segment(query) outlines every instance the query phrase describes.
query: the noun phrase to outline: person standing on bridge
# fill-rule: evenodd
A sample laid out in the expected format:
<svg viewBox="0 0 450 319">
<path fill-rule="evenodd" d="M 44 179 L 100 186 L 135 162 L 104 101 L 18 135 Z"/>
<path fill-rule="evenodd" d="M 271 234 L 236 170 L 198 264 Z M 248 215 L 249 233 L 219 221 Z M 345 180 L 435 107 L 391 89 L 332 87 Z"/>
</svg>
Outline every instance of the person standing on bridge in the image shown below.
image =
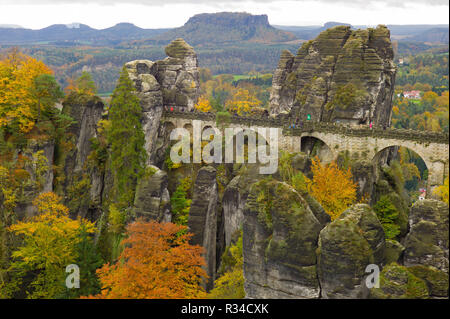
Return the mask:
<svg viewBox="0 0 450 319">
<path fill-rule="evenodd" d="M 370 121 L 369 128 L 372 129 L 373 127 L 372 121 Z"/>
</svg>

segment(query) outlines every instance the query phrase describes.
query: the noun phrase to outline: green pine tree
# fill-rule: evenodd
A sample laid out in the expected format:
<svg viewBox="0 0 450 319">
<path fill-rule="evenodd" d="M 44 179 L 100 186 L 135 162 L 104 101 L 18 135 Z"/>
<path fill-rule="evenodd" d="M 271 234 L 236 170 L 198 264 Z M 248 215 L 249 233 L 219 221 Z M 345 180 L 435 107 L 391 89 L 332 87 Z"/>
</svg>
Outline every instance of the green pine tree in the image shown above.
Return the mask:
<svg viewBox="0 0 450 319">
<path fill-rule="evenodd" d="M 396 224 L 397 218 L 398 220 L 399 213 L 394 205 L 388 197 L 384 195 L 385 196 L 381 196 L 381 197 L 373 207 L 382 226 L 384 230 L 386 239 L 395 239 L 400 233 L 400 227 Z"/>
<path fill-rule="evenodd" d="M 114 201 L 119 209 L 128 207 L 132 204 L 137 181 L 144 173 L 146 157 L 146 152 L 144 148 L 145 138 L 141 124 L 142 110 L 139 99 L 133 94 L 134 88 L 132 81 L 129 79 L 127 71 L 123 68 L 120 75 L 117 86 L 113 92 L 109 112 L 109 118 L 110 124 L 107 137 L 110 148 L 111 170 L 114 178 L 111 197 Z"/>
<path fill-rule="evenodd" d="M 82 224 L 79 235 L 81 239 L 77 246 L 77 259 L 75 263 L 79 266 L 80 272 L 80 287 L 77 289 L 66 289 L 66 293 L 62 298 L 78 298 L 81 296 L 85 296 L 98 294 L 101 290 L 100 283 L 95 271 L 103 265 L 103 261 L 98 251 L 93 238 L 86 230 L 86 226 Z"/>
</svg>

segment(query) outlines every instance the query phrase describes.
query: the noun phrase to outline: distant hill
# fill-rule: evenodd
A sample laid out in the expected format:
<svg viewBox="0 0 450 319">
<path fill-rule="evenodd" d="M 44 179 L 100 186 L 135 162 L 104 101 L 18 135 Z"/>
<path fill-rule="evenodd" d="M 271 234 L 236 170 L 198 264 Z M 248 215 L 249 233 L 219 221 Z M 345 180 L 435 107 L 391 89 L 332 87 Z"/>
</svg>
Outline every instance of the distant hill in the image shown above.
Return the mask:
<svg viewBox="0 0 450 319">
<path fill-rule="evenodd" d="M 199 14 L 192 17 L 186 22 L 184 26 L 170 30 L 156 37 L 156 40 L 160 42 L 169 42 L 179 37 L 183 38 L 189 43 L 193 45 L 200 44 L 213 44 L 239 42 L 243 41 L 257 43 L 277 43 L 295 40 L 296 36 L 292 33 L 275 28 L 269 24 L 267 15 L 252 15 L 247 13 L 227 12 L 204 14 Z"/>
<path fill-rule="evenodd" d="M 386 25 L 390 31 L 392 39 L 423 42 L 433 42 L 448 43 L 448 25 L 439 25 Z M 315 38 L 318 34 L 327 29 L 337 25 L 349 25 L 351 24 L 336 22 L 328 22 L 321 26 L 287 26 L 275 25 L 277 29 L 288 31 L 296 35 L 299 39 L 308 40 Z M 351 28 L 358 29 L 365 29 L 370 26 L 364 25 L 355 25 Z M 445 39 L 445 34 L 447 34 L 447 42 L 443 42 L 442 39 Z M 438 34 L 432 35 L 437 32 Z"/>
<path fill-rule="evenodd" d="M 291 32 L 299 39 L 306 40 L 308 40 L 316 38 L 321 32 L 326 30 L 327 29 L 338 25 L 342 25 L 351 26 L 350 24 L 338 22 L 327 22 L 322 26 L 274 26 L 279 29 Z"/>
<path fill-rule="evenodd" d="M 418 34 L 414 36 L 406 38 L 409 40 L 418 41 L 416 42 L 438 43 L 449 44 L 449 29 L 447 28 L 433 28 Z"/>
<path fill-rule="evenodd" d="M 52 25 L 43 29 L 35 30 L 19 28 L 0 28 L 0 44 L 29 44 L 33 43 L 74 42 L 78 42 L 83 44 L 106 45 L 115 44 L 122 41 L 140 39 L 150 38 L 167 31 L 169 29 L 143 29 L 129 23 L 120 23 L 112 27 L 100 30 L 92 28 L 83 24 L 69 24 L 71 25 L 58 24 Z"/>
</svg>

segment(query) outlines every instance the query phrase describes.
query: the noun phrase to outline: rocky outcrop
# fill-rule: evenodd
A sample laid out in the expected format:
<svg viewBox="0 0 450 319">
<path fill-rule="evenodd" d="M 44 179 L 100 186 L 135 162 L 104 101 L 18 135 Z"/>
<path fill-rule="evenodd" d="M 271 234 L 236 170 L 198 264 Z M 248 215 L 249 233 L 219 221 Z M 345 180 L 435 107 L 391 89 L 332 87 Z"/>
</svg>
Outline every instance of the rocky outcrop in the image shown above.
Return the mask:
<svg viewBox="0 0 450 319">
<path fill-rule="evenodd" d="M 206 270 L 209 277 L 206 283 L 206 289 L 211 289 L 215 278 L 216 266 L 216 247 L 217 225 L 217 210 L 218 190 L 216 178 L 216 169 L 211 166 L 201 168 L 198 172 L 194 185 L 193 192 L 193 196 L 189 212 L 188 223 L 189 230 L 193 235 L 191 243 L 203 246 L 205 250 L 204 254 L 206 262 Z"/>
<path fill-rule="evenodd" d="M 286 50 L 282 52 L 279 63 L 274 75 L 270 100 L 270 111 L 272 115 L 288 114 L 303 121 L 307 121 L 307 114 L 311 115 L 311 120 L 328 122 L 363 123 L 367 124 L 371 121 L 376 125 L 389 125 L 390 121 L 395 75 L 395 67 L 393 61 L 393 51 L 390 39 L 390 32 L 386 27 L 380 25 L 376 29 L 352 30 L 350 26 L 336 26 L 323 32 L 315 39 L 304 43 L 298 51 L 296 57 Z"/>
<path fill-rule="evenodd" d="M 261 174 L 259 174 L 259 165 L 255 164 L 247 164 L 243 170 L 241 170 L 240 174 L 232 179 L 227 186 L 222 197 L 222 202 L 224 225 L 225 245 L 229 247 L 233 235 L 242 227 L 244 220 L 244 215 L 243 213 L 251 185 L 261 178 Z"/>
<path fill-rule="evenodd" d="M 168 56 L 163 60 L 154 62 L 149 60 L 137 60 L 126 63 L 125 66 L 128 72 L 130 78 L 134 83 L 143 111 L 143 116 L 142 123 L 145 135 L 145 148 L 149 156 L 147 164 L 154 164 L 158 161 L 156 155 L 158 149 L 165 146 L 158 139 L 158 131 L 164 106 L 189 110 L 193 108 L 199 95 L 199 78 L 197 57 L 192 47 L 187 44 L 183 39 L 176 39 L 166 47 L 166 53 Z"/>
<path fill-rule="evenodd" d="M 405 248 L 402 244 L 397 241 L 388 239 L 387 241 L 386 239 L 385 261 L 387 265 L 393 262 L 400 262 L 400 260 L 402 256 L 405 249 Z"/>
<path fill-rule="evenodd" d="M 67 131 L 67 141 L 58 145 L 58 153 L 56 157 L 58 164 L 62 167 L 62 171 L 58 178 L 58 182 L 56 185 L 56 191 L 61 194 L 65 195 L 65 204 L 69 207 L 71 212 L 76 216 L 87 217 L 95 219 L 98 215 L 97 211 L 102 202 L 103 174 L 97 167 L 88 161 L 88 157 L 93 149 L 92 139 L 97 137 L 97 123 L 102 118 L 104 110 L 104 105 L 100 98 L 86 95 L 72 94 L 63 103 L 62 113 L 71 117 L 74 121 Z"/>
<path fill-rule="evenodd" d="M 370 264 L 375 264 L 379 266 L 384 262 L 384 253 L 385 245 L 384 232 L 381 224 L 378 220 L 376 214 L 371 210 L 370 206 L 363 204 L 359 204 L 351 207 L 342 213 L 340 217 L 328 225 L 320 232 L 318 250 L 318 272 L 321 288 L 321 296 L 324 298 L 366 298 L 369 292 L 365 284 L 365 279 L 367 274 L 364 269 Z"/>
<path fill-rule="evenodd" d="M 410 232 L 408 234 L 405 241 L 404 264 L 407 266 L 421 265 L 428 266 L 432 266 L 448 274 L 449 264 L 449 216 L 448 205 L 441 201 L 426 199 L 427 200 L 418 201 L 412 206 L 409 217 Z"/>
<path fill-rule="evenodd" d="M 21 195 L 14 210 L 16 216 L 20 221 L 25 217 L 31 217 L 37 213 L 37 208 L 31 203 L 40 193 L 47 192 L 51 192 L 53 188 L 54 173 L 53 172 L 54 159 L 55 143 L 53 139 L 37 140 L 30 139 L 21 156 L 22 156 L 31 160 L 24 167 L 28 173 L 31 181 L 24 187 L 22 197 Z M 36 170 L 38 164 L 44 171 L 38 177 L 37 168 Z M 42 162 L 39 164 L 36 162 Z"/>
<path fill-rule="evenodd" d="M 429 294 L 426 283 L 421 279 L 417 277 L 405 267 L 394 263 L 392 263 L 384 268 L 380 274 L 379 287 L 371 289 L 370 294 L 370 298 L 381 299 L 421 299 L 428 298 Z"/>
<path fill-rule="evenodd" d="M 253 184 L 250 190 L 244 212 L 243 243 L 245 290 L 247 298 L 319 298 L 320 291 L 316 268 L 316 247 L 321 225 L 312 212 L 305 200 L 291 187 L 284 183 L 265 179 Z"/>
<path fill-rule="evenodd" d="M 156 220 L 159 222 L 171 222 L 170 197 L 167 189 L 168 181 L 167 173 L 154 166 L 148 166 L 143 177 L 139 179 L 136 189 L 133 211 L 135 217 Z"/>
</svg>

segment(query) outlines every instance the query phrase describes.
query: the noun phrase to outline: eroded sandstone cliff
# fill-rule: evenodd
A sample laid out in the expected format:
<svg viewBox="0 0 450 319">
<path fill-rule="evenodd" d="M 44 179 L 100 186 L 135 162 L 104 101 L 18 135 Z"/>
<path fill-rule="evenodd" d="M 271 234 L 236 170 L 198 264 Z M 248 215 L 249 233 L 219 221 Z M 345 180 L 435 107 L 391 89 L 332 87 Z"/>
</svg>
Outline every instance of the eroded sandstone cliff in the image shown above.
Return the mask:
<svg viewBox="0 0 450 319">
<path fill-rule="evenodd" d="M 365 30 L 352 30 L 350 26 L 337 26 L 324 31 L 315 39 L 304 43 L 300 48 L 295 56 L 288 51 L 283 52 L 273 78 L 273 83 L 270 98 L 270 111 L 272 115 L 287 114 L 302 121 L 306 121 L 308 116 L 314 121 L 336 122 L 358 124 L 372 122 L 376 125 L 390 125 L 393 92 L 396 68 L 393 62 L 393 51 L 390 39 L 390 32 L 385 26 L 381 25 L 374 29 L 370 28 Z"/>
</svg>

